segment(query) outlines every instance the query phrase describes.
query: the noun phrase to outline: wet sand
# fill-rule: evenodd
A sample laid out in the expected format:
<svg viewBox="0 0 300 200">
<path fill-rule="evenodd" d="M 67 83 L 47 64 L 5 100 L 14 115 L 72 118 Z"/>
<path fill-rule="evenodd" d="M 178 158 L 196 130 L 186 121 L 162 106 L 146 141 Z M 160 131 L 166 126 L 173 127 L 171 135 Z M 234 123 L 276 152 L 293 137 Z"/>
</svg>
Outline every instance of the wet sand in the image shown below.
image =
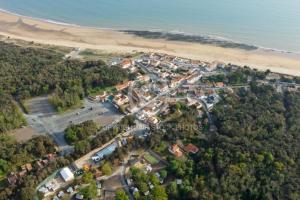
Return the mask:
<svg viewBox="0 0 300 200">
<path fill-rule="evenodd" d="M 108 53 L 129 53 L 138 51 L 147 52 L 155 52 L 162 53 L 210 62 L 216 61 L 244 66 L 244 65 L 261 70 L 269 70 L 280 73 L 300 76 L 300 55 L 292 53 L 272 51 L 273 50 L 250 49 L 222 47 L 211 44 L 202 44 L 198 42 L 170 40 L 157 38 L 157 39 L 141 37 L 136 35 L 109 29 L 102 29 L 83 27 L 68 25 L 52 23 L 45 21 L 3 12 L 0 11 L 0 35 L 7 37 L 44 44 L 57 45 L 69 47 L 76 47 L 101 50 Z"/>
</svg>

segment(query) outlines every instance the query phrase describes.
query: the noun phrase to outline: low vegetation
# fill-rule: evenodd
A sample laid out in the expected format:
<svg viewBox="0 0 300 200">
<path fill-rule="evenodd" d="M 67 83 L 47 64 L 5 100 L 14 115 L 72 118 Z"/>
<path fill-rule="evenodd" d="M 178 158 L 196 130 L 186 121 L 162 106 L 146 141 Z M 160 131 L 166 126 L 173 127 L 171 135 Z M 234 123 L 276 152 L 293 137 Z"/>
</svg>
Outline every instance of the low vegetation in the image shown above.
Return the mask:
<svg viewBox="0 0 300 200">
<path fill-rule="evenodd" d="M 160 181 L 157 176 L 152 173 L 151 174 L 147 174 L 145 173 L 141 170 L 137 168 L 131 168 L 131 172 L 132 178 L 135 184 L 138 189 L 138 191 L 134 192 L 134 195 L 135 199 L 140 200 L 145 199 L 145 195 L 145 194 L 149 193 L 146 197 L 149 197 L 149 199 L 156 200 L 167 200 L 168 196 L 166 192 L 164 187 L 160 185 Z M 150 183 L 153 187 L 151 190 L 150 187 Z"/>
<path fill-rule="evenodd" d="M 73 141 L 75 153 L 74 154 L 75 157 L 79 157 L 87 153 L 93 149 L 97 148 L 108 142 L 120 133 L 124 132 L 127 128 L 132 126 L 135 125 L 134 118 L 133 116 L 125 116 L 120 122 L 111 128 L 106 130 L 103 130 L 96 134 L 94 138 L 84 137 L 77 137 L 77 134 L 73 134 L 77 131 L 70 131 L 71 129 L 69 128 L 66 130 L 67 134 L 65 135 L 66 139 L 67 137 L 69 142 Z M 78 136 L 82 134 L 86 135 L 85 136 L 94 134 L 92 127 L 91 129 L 87 134 L 84 134 L 85 131 L 82 132 L 78 134 Z M 82 123 L 81 125 L 77 125 L 77 127 L 82 127 L 83 125 Z M 92 123 L 87 123 L 89 124 L 93 127 Z M 74 138 L 72 139 L 70 141 L 70 138 Z M 70 133 L 68 134 L 69 131 Z"/>
<path fill-rule="evenodd" d="M 21 126 L 26 124 L 26 122 L 21 112 L 15 102 L 10 95 L 6 94 L 0 92 L 0 134 L 6 132 L 15 128 L 16 127 L 21 127 Z"/>
<path fill-rule="evenodd" d="M 65 137 L 66 141 L 70 144 L 72 144 L 81 140 L 83 140 L 87 138 L 92 135 L 96 134 L 98 128 L 94 121 L 90 120 L 88 121 L 86 121 L 80 124 L 75 125 L 73 124 L 68 127 L 67 128 L 65 131 Z"/>
<path fill-rule="evenodd" d="M 42 136 L 32 139 L 27 142 L 22 144 L 17 142 L 12 138 L 8 136 L 2 135 L 0 138 L 0 181 L 4 183 L 0 187 L 0 199 L 19 199 L 23 200 L 32 199 L 35 193 L 35 189 L 38 184 L 44 179 L 57 169 L 68 164 L 69 162 L 68 160 L 60 157 L 56 159 L 50 163 L 46 167 L 42 169 L 38 169 L 36 165 L 35 166 L 35 161 L 44 158 L 47 154 L 51 154 L 56 152 L 56 147 L 51 139 L 47 137 Z M 21 170 L 21 166 L 28 163 L 32 164 L 33 170 L 25 175 L 19 178 L 16 184 L 9 184 L 6 180 L 6 175 L 10 172 L 14 172 L 16 173 Z"/>
</svg>

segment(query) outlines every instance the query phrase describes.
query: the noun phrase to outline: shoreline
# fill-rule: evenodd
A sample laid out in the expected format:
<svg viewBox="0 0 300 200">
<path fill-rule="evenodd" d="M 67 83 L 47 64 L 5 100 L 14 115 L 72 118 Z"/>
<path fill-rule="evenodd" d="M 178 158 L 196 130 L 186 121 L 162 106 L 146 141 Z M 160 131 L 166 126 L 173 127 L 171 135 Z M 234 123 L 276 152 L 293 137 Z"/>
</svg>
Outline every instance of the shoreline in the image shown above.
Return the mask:
<svg viewBox="0 0 300 200">
<path fill-rule="evenodd" d="M 235 48 L 247 50 L 258 50 L 275 52 L 280 53 L 294 54 L 300 56 L 300 52 L 295 52 L 287 50 L 279 49 L 268 47 L 260 46 L 256 44 L 245 43 L 235 40 L 216 35 L 208 35 L 196 34 L 181 32 L 175 30 L 171 31 L 164 31 L 160 29 L 147 29 L 143 30 L 133 29 L 118 29 L 106 27 L 99 27 L 82 25 L 60 21 L 52 19 L 41 18 L 23 15 L 7 10 L 0 8 L 0 13 L 5 13 L 7 14 L 29 19 L 57 25 L 74 27 L 79 28 L 101 30 L 110 30 L 120 32 L 122 32 L 133 35 L 146 38 L 146 40 L 150 36 L 154 34 L 154 38 L 149 39 L 163 39 L 171 41 L 176 41 L 196 43 L 204 44 L 213 45 L 219 46 L 225 48 Z M 191 40 L 188 38 L 195 38 Z M 174 38 L 177 36 L 178 38 Z"/>
<path fill-rule="evenodd" d="M 270 69 L 271 71 L 278 72 L 283 74 L 300 75 L 300 54 L 296 53 L 284 52 L 271 49 L 265 49 L 248 45 L 238 43 L 230 41 L 227 43 L 221 42 L 222 47 L 212 44 L 222 41 L 220 40 L 210 43 L 212 38 L 207 39 L 203 36 L 192 35 L 173 33 L 167 33 L 167 39 L 162 32 L 154 32 L 156 34 L 154 38 L 147 37 L 147 34 L 153 34 L 149 31 L 117 30 L 108 28 L 96 28 L 58 22 L 19 15 L 0 9 L 0 35 L 16 39 L 45 44 L 70 47 L 76 47 L 90 49 L 95 49 L 110 53 L 118 52 L 125 53 L 129 53 L 137 51 L 165 53 L 172 55 L 178 56 L 210 62 L 216 61 L 235 64 L 243 66 L 246 65 L 252 68 L 256 68 L 262 70 Z M 134 33 L 146 33 L 146 36 L 139 34 Z M 238 46 L 237 49 L 232 47 Z"/>
</svg>

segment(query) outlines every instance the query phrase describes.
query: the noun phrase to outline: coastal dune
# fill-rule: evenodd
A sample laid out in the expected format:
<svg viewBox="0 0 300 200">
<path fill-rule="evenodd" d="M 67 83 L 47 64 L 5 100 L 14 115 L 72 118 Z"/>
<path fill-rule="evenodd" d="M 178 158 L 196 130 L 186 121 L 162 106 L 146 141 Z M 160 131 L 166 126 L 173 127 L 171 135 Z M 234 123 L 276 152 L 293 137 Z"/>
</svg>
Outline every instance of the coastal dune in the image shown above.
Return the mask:
<svg viewBox="0 0 300 200">
<path fill-rule="evenodd" d="M 50 22 L 12 14 L 4 12 L 0 12 L 0 35 L 7 37 L 44 44 L 58 45 L 62 46 L 94 49 L 101 50 L 108 53 L 128 53 L 137 51 L 166 53 L 172 55 L 178 56 L 210 62 L 216 61 L 244 66 L 244 65 L 261 70 L 269 70 L 280 73 L 300 76 L 300 55 L 295 53 L 291 53 L 268 50 L 260 49 L 252 50 L 248 50 L 237 48 L 226 48 L 212 45 L 189 42 L 173 41 L 162 39 L 148 39 L 130 34 L 114 30 L 83 27 Z"/>
</svg>

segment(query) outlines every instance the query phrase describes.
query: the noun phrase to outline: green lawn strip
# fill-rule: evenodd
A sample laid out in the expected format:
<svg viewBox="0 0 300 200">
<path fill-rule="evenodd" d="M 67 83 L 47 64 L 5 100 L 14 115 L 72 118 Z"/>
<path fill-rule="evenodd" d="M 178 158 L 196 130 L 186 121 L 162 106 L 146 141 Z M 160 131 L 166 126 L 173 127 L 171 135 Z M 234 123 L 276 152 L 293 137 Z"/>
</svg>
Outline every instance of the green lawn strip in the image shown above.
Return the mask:
<svg viewBox="0 0 300 200">
<path fill-rule="evenodd" d="M 159 161 L 154 157 L 148 153 L 147 152 L 144 156 L 144 157 L 149 163 L 153 165 L 158 163 Z"/>
</svg>

